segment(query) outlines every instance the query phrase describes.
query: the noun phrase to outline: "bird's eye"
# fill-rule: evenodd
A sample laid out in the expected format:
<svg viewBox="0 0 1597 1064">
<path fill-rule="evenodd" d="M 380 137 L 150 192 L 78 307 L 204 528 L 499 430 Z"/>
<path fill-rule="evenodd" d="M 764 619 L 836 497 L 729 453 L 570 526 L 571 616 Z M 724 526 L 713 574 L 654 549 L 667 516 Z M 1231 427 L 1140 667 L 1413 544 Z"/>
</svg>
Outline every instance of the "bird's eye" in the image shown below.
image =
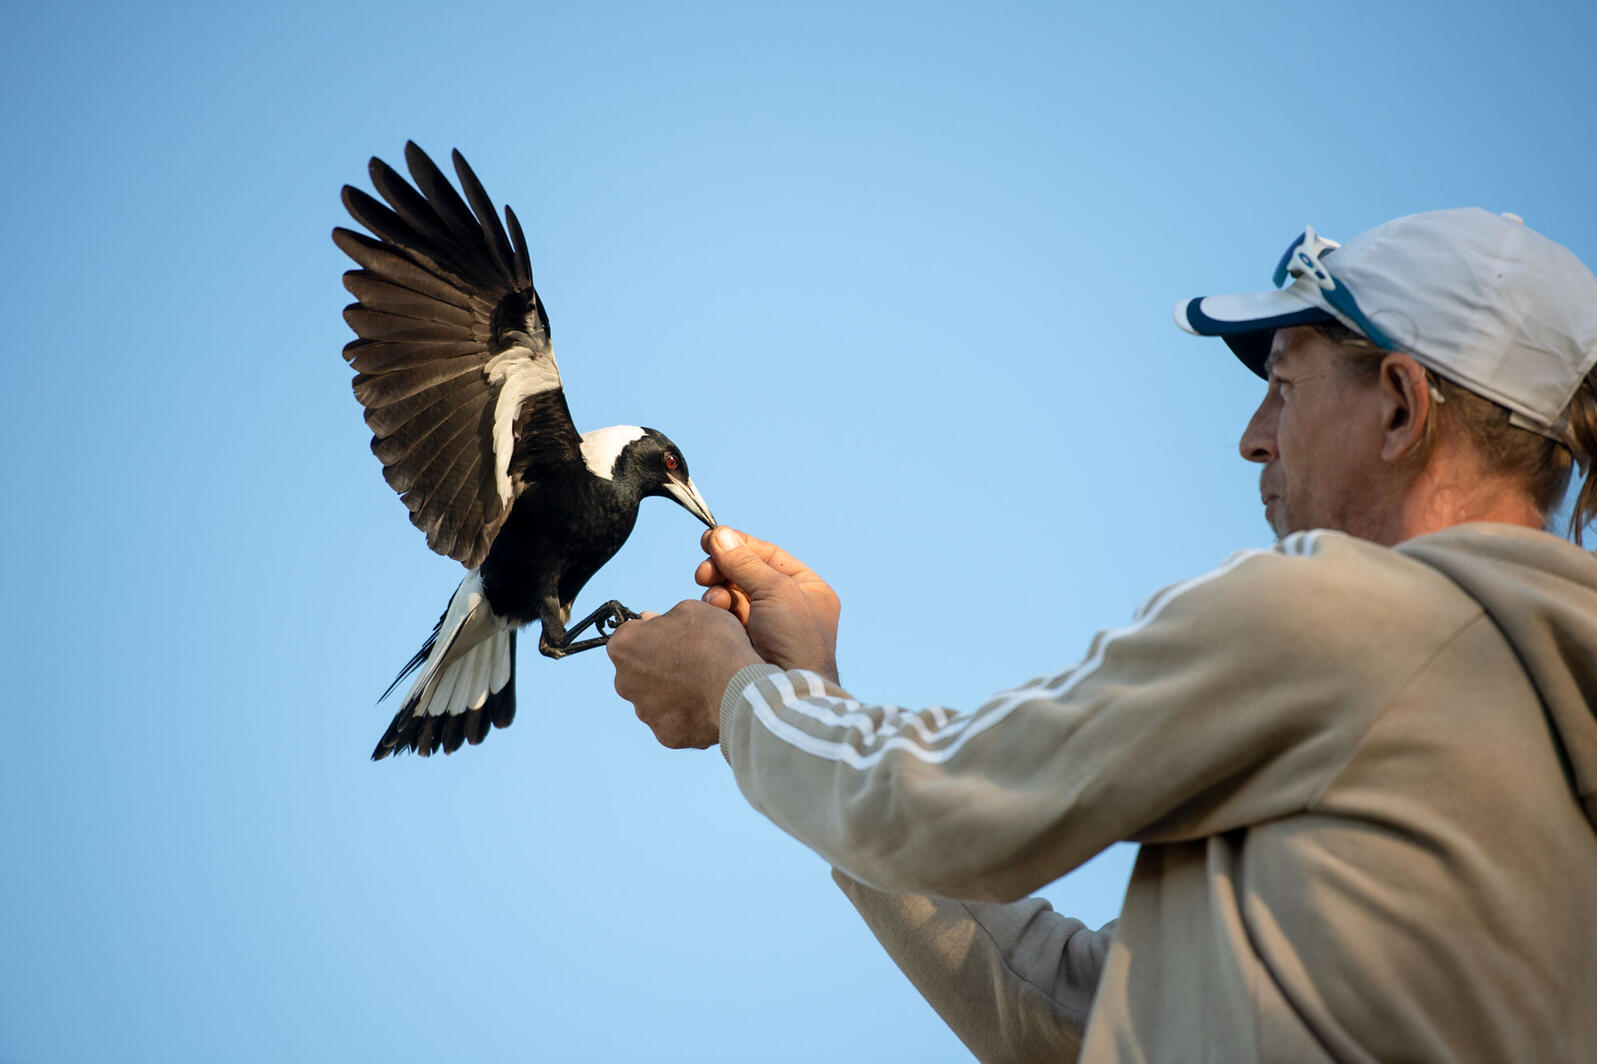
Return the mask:
<svg viewBox="0 0 1597 1064">
<path fill-rule="evenodd" d="M 666 452 L 663 459 L 665 467 L 668 471 L 673 471 L 677 469 L 679 465 L 679 458 L 672 452 Z"/>
</svg>

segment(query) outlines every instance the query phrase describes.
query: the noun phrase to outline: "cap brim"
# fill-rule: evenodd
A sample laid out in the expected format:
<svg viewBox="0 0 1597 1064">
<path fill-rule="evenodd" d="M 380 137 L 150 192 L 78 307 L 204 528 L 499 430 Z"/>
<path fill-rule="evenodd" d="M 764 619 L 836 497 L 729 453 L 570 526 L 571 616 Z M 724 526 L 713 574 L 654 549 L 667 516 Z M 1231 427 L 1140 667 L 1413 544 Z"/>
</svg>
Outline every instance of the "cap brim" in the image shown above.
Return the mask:
<svg viewBox="0 0 1597 1064">
<path fill-rule="evenodd" d="M 1269 354 L 1274 331 L 1280 328 L 1336 321 L 1335 317 L 1325 309 L 1304 301 L 1294 289 L 1290 288 L 1254 293 L 1201 297 L 1183 301 L 1175 306 L 1174 317 L 1179 327 L 1192 334 L 1221 337 L 1245 366 L 1261 378 L 1266 377 L 1264 366 Z"/>
</svg>

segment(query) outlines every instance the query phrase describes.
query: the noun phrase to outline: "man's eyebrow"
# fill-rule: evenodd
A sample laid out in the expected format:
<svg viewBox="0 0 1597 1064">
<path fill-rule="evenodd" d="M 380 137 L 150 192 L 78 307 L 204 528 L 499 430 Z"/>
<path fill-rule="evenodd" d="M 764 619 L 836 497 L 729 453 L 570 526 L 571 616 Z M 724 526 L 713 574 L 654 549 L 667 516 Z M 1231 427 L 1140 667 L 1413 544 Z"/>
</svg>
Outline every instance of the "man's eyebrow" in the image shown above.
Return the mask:
<svg viewBox="0 0 1597 1064">
<path fill-rule="evenodd" d="M 1273 373 L 1280 360 L 1281 354 L 1278 350 L 1272 350 L 1267 356 L 1263 364 L 1263 367 L 1266 378 L 1270 377 Z"/>
</svg>

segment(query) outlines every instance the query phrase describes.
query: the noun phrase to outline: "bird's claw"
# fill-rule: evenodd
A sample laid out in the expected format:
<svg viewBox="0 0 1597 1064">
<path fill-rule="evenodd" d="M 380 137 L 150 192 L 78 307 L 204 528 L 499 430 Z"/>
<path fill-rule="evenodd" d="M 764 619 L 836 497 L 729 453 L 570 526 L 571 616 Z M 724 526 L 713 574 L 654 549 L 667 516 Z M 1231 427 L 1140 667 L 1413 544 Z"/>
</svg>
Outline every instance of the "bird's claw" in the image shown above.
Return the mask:
<svg viewBox="0 0 1597 1064">
<path fill-rule="evenodd" d="M 600 636 L 608 639 L 621 624 L 629 620 L 640 619 L 640 615 L 632 611 L 618 601 L 613 600 L 606 604 L 604 611 L 595 619 L 595 627 Z"/>
</svg>

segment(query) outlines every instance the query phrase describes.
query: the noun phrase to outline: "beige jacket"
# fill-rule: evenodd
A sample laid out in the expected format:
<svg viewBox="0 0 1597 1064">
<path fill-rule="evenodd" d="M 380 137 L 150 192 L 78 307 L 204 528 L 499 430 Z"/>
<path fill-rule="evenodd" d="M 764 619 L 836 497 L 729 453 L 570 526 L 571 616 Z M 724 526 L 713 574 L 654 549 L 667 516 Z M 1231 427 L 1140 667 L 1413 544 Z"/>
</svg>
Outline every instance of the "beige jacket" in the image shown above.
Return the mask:
<svg viewBox="0 0 1597 1064">
<path fill-rule="evenodd" d="M 733 678 L 722 704 L 721 745 L 748 800 L 838 868 L 838 880 L 892 956 L 981 1060 L 1198 1061 L 1597 1061 L 1597 558 L 1551 536 L 1509 526 L 1469 525 L 1384 548 L 1331 532 L 1300 535 L 1156 595 L 1128 628 L 1098 635 L 1081 664 L 999 695 L 972 713 L 865 705 L 811 673 L 754 666 Z M 1025 897 L 1120 839 L 1142 843 L 1119 921 L 1096 933 Z"/>
</svg>

